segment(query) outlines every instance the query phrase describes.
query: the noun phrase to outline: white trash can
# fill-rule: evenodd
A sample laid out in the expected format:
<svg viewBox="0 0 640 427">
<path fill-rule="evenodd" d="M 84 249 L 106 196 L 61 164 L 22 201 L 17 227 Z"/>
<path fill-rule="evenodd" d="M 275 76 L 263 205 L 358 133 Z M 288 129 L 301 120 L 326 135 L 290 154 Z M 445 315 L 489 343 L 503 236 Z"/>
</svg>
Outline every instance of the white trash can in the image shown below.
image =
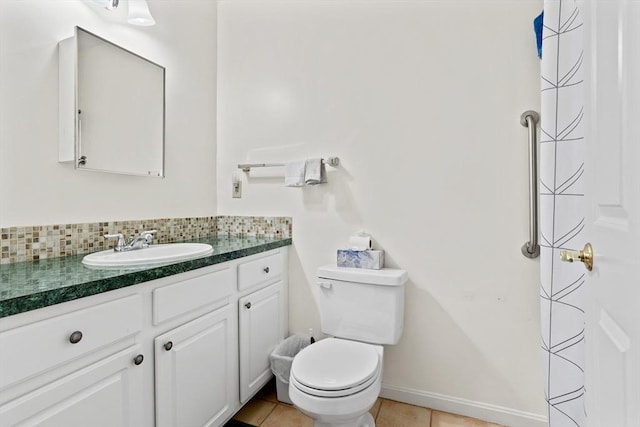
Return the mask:
<svg viewBox="0 0 640 427">
<path fill-rule="evenodd" d="M 289 337 L 282 341 L 273 351 L 270 355 L 270 363 L 271 369 L 276 378 L 276 383 L 277 399 L 282 402 L 292 404 L 288 393 L 290 370 L 294 357 L 303 349 L 311 343 L 311 335 L 297 334 Z"/>
</svg>

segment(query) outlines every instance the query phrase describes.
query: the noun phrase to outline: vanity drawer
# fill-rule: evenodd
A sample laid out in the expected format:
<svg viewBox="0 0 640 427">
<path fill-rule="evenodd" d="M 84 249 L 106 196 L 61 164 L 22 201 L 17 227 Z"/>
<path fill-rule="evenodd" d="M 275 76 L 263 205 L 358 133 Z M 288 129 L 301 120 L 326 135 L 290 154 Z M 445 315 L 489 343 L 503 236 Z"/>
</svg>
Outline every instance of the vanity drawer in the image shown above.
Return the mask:
<svg viewBox="0 0 640 427">
<path fill-rule="evenodd" d="M 0 386 L 3 388 L 52 368 L 80 357 L 139 332 L 142 324 L 141 313 L 142 313 L 141 298 L 138 294 L 101 304 L 6 331 L 0 334 Z"/>
<path fill-rule="evenodd" d="M 153 321 L 155 325 L 205 306 L 217 306 L 215 308 L 228 304 L 228 298 L 234 291 L 235 283 L 232 271 L 228 267 L 218 271 L 191 278 L 153 290 Z"/>
<path fill-rule="evenodd" d="M 238 290 L 241 291 L 261 284 L 265 284 L 281 276 L 283 267 L 283 254 L 279 252 L 274 254 L 269 255 L 243 263 L 238 265 Z"/>
</svg>

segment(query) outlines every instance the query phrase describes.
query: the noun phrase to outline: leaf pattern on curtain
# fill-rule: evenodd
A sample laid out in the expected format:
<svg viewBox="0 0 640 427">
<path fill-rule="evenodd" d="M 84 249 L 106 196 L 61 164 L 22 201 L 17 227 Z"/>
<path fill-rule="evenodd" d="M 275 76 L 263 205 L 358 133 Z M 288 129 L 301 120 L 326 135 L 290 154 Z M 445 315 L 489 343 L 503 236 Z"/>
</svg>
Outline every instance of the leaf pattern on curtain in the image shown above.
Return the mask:
<svg viewBox="0 0 640 427">
<path fill-rule="evenodd" d="M 584 122 L 582 65 L 583 59 L 582 24 L 580 9 L 574 0 L 545 0 L 541 74 L 541 132 L 539 153 L 540 179 L 541 303 L 542 343 L 546 371 L 545 396 L 548 406 L 550 427 L 586 426 L 584 403 L 584 363 L 585 359 L 583 295 L 585 279 L 584 268 L 581 263 L 561 263 L 559 252 L 565 249 L 579 250 L 584 240 L 579 237 L 584 227 L 583 204 L 584 189 L 583 134 Z"/>
</svg>

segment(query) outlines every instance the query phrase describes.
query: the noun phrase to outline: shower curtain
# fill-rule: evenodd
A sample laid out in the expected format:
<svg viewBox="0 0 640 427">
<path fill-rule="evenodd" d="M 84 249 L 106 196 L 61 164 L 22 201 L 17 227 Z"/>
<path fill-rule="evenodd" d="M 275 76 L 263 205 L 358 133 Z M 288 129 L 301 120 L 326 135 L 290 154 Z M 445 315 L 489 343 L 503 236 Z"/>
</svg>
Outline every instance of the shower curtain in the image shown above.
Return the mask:
<svg viewBox="0 0 640 427">
<path fill-rule="evenodd" d="M 583 204 L 583 136 L 582 23 L 580 9 L 575 0 L 545 0 L 541 72 L 541 133 L 539 145 L 540 179 L 540 240 L 542 345 L 546 372 L 545 396 L 547 404 L 550 427 L 586 426 L 586 417 L 584 406 L 584 326 L 583 295 L 586 274 L 582 263 L 560 263 L 560 250 L 577 248 L 585 240 L 579 237 L 584 227 Z"/>
</svg>

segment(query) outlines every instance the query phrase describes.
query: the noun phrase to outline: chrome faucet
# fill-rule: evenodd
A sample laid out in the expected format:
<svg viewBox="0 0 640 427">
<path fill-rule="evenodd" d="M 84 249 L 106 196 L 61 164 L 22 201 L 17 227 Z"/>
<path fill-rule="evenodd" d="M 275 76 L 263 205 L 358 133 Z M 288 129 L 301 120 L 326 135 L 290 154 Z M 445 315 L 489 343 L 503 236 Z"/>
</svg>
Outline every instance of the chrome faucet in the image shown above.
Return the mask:
<svg viewBox="0 0 640 427">
<path fill-rule="evenodd" d="M 114 251 L 121 252 L 140 249 L 147 248 L 153 240 L 153 234 L 156 233 L 156 230 L 150 230 L 148 231 L 142 231 L 139 235 L 134 237 L 129 243 L 126 243 L 124 237 L 122 233 L 110 234 L 105 234 L 104 237 L 106 239 L 117 238 L 116 244 L 114 247 Z"/>
</svg>

